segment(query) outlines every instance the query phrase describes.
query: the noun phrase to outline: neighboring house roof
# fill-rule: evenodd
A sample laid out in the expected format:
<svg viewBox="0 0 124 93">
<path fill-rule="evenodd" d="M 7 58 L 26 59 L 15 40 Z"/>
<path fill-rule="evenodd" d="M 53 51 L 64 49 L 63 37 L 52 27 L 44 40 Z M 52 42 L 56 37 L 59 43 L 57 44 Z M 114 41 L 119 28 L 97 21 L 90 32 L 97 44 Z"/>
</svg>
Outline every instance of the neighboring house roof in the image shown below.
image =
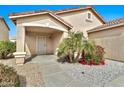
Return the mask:
<svg viewBox="0 0 124 93">
<path fill-rule="evenodd" d="M 6 22 L 2 16 L 0 16 L 0 20 L 2 20 L 5 24 L 8 29 L 9 32 L 10 29 Z"/>
<path fill-rule="evenodd" d="M 106 23 L 105 22 L 101 16 L 97 13 L 95 9 L 94 10 L 92 6 L 82 6 L 78 8 L 73 8 L 61 10 L 52 10 L 54 11 L 46 10 L 39 10 L 28 12 L 14 13 L 9 14 L 10 18 L 14 21 L 16 19 L 21 17 L 25 17 L 29 16 L 38 15 L 46 13 L 52 13 L 50 14 L 55 15 L 53 16 L 57 18 L 57 19 L 70 27 L 71 27 L 73 26 L 58 16 L 59 14 L 71 12 L 76 11 L 83 10 L 87 10 L 88 9 L 93 12 L 102 23 Z"/>
<path fill-rule="evenodd" d="M 9 15 L 10 17 L 13 21 L 19 18 L 31 16 L 44 14 L 48 14 L 54 18 L 59 21 L 63 24 L 69 27 L 70 28 L 74 27 L 72 25 L 65 21 L 57 15 L 48 10 L 43 10 L 39 12 L 39 11 L 26 12 L 14 14 L 11 14 Z"/>
<path fill-rule="evenodd" d="M 88 33 L 90 33 L 102 30 L 111 28 L 119 26 L 124 25 L 124 18 L 119 18 L 121 19 L 117 19 L 106 23 L 102 25 L 89 30 L 88 29 Z"/>
</svg>

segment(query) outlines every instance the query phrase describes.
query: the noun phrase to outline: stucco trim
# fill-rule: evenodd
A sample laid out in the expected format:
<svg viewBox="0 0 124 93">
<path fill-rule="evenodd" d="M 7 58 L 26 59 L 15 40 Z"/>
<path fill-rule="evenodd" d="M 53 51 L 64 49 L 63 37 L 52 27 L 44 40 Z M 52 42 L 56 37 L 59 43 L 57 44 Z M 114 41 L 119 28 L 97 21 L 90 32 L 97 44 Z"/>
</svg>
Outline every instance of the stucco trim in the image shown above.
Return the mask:
<svg viewBox="0 0 124 93">
<path fill-rule="evenodd" d="M 13 54 L 15 57 L 24 58 L 26 56 L 26 52 L 14 52 Z"/>
<path fill-rule="evenodd" d="M 34 27 L 39 27 L 50 28 L 54 29 L 65 32 L 68 32 L 68 30 L 65 30 L 58 27 L 45 24 L 32 23 L 23 23 L 22 25 L 25 27 L 31 27 L 29 26 Z"/>
</svg>

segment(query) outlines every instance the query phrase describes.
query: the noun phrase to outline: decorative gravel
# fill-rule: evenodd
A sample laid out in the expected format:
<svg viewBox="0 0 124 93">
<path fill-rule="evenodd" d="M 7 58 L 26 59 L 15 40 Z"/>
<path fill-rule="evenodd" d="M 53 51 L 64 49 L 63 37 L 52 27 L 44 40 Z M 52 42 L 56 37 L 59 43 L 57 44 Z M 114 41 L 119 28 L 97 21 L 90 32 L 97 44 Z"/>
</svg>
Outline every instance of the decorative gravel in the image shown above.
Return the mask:
<svg viewBox="0 0 124 93">
<path fill-rule="evenodd" d="M 43 78 L 42 80 L 42 75 L 41 66 L 38 64 L 31 63 L 27 63 L 21 66 L 17 66 L 15 67 L 17 72 L 20 76 L 21 83 L 20 86 L 23 87 L 43 87 L 44 85 Z"/>
<path fill-rule="evenodd" d="M 30 62 L 20 66 L 21 65 L 16 65 L 15 60 L 13 57 L 12 59 L 0 60 L 0 64 L 1 62 L 2 64 L 10 66 L 15 68 L 15 69 L 19 75 L 20 81 L 20 86 L 23 87 L 43 87 L 44 85 L 44 83 L 42 77 L 41 65 L 40 65 L 37 63 L 30 63 Z"/>
<path fill-rule="evenodd" d="M 64 71 L 66 73 L 72 77 L 77 80 L 79 80 L 83 82 L 86 82 L 84 83 L 88 85 L 85 86 L 94 87 L 103 87 L 107 85 L 108 83 L 117 78 L 123 75 L 124 75 L 124 63 L 118 62 L 116 61 L 106 60 L 106 64 L 105 65 L 95 66 L 82 65 L 77 63 L 75 64 L 63 63 L 65 64 L 60 64 L 60 66 Z"/>
</svg>

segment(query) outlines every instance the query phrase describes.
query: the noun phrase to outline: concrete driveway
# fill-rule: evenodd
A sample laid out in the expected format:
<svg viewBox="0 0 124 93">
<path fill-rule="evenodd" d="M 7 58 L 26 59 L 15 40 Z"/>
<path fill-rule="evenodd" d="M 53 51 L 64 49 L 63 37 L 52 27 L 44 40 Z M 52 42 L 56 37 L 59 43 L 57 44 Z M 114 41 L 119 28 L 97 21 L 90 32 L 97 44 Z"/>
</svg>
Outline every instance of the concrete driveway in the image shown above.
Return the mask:
<svg viewBox="0 0 124 93">
<path fill-rule="evenodd" d="M 57 57 L 53 55 L 48 55 L 50 56 L 46 55 L 41 55 L 43 56 L 38 56 L 32 59 L 31 63 L 39 63 L 37 64 L 41 65 L 42 69 L 41 67 L 43 79 L 45 85 L 43 86 L 50 87 L 61 87 L 72 86 L 76 87 L 85 86 L 84 83 L 83 83 L 79 80 L 77 80 L 70 76 L 62 69 L 60 65 L 62 65 L 62 64 L 57 62 Z"/>
</svg>

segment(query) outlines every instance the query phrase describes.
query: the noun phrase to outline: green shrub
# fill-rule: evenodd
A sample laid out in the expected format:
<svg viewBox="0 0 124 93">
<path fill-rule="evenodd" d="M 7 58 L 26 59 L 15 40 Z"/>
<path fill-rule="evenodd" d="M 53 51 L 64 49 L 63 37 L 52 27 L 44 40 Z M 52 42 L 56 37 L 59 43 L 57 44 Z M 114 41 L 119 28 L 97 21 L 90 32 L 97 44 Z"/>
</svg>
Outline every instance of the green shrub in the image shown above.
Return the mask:
<svg viewBox="0 0 124 93">
<path fill-rule="evenodd" d="M 12 56 L 12 53 L 16 51 L 16 48 L 15 43 L 14 43 L 7 41 L 0 41 L 0 58 L 4 59 Z"/>
<path fill-rule="evenodd" d="M 102 46 L 97 45 L 92 41 L 89 40 L 85 42 L 83 46 L 82 55 L 82 59 L 83 59 L 88 63 L 86 64 L 90 64 L 90 60 L 93 60 L 94 64 L 99 64 L 103 59 L 104 61 L 104 55 L 105 53 L 104 48 L 100 47 Z"/>
<path fill-rule="evenodd" d="M 98 45 L 97 45 L 95 50 L 94 57 L 94 61 L 96 64 L 100 64 L 98 63 L 104 60 L 104 55 L 105 53 L 104 48 Z"/>
<path fill-rule="evenodd" d="M 0 64 L 0 87 L 19 87 L 20 81 L 19 80 L 19 76 L 18 76 L 16 71 L 11 67 L 5 66 L 2 64 Z"/>
</svg>

